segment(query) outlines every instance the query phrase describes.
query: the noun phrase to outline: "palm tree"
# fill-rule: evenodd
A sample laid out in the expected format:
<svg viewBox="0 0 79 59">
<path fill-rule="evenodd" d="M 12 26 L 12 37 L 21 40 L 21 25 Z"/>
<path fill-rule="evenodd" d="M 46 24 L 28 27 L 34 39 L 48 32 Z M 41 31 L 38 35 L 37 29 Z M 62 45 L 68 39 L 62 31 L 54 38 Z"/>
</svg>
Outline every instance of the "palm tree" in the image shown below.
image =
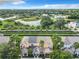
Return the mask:
<svg viewBox="0 0 79 59">
<path fill-rule="evenodd" d="M 75 54 L 77 48 L 78 50 L 79 46 L 79 43 L 77 42 L 76 41 L 73 45 L 74 49 L 75 47 L 74 54 Z"/>
<path fill-rule="evenodd" d="M 44 50 L 44 41 L 42 40 L 41 39 L 40 44 L 41 49 L 42 59 L 45 59 Z"/>
</svg>

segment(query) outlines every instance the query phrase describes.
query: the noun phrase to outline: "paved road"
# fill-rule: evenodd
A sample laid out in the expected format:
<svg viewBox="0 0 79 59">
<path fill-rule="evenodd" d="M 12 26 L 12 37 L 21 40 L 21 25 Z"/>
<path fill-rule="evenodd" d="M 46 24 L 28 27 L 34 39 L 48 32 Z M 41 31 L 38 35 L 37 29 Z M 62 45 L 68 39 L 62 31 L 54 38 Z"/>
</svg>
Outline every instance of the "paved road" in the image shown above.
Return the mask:
<svg viewBox="0 0 79 59">
<path fill-rule="evenodd" d="M 23 59 L 43 59 L 41 58 L 20 58 Z M 49 58 L 44 58 L 47 59 L 51 59 Z"/>
</svg>

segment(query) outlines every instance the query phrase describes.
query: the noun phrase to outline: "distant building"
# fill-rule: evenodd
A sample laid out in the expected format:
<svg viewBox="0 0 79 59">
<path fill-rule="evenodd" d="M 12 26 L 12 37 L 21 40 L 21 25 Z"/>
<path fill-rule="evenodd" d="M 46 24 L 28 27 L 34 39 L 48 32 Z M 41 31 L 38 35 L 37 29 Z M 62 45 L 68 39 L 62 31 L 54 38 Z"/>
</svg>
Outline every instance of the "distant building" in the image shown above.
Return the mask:
<svg viewBox="0 0 79 59">
<path fill-rule="evenodd" d="M 48 14 L 42 14 L 42 16 L 48 16 Z"/>
<path fill-rule="evenodd" d="M 68 22 L 70 23 L 66 24 L 66 27 L 71 28 L 73 28 L 74 29 L 79 27 L 79 22 Z"/>
<path fill-rule="evenodd" d="M 54 18 L 58 19 L 63 18 L 67 18 L 68 16 L 59 15 L 55 15 Z"/>
</svg>

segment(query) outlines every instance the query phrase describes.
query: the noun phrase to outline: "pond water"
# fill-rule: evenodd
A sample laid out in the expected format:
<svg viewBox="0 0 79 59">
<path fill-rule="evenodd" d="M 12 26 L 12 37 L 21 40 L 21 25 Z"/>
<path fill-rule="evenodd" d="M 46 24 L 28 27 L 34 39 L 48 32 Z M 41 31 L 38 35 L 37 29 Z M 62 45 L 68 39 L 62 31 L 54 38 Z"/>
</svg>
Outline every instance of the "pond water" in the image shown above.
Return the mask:
<svg viewBox="0 0 79 59">
<path fill-rule="evenodd" d="M 40 24 L 41 20 L 29 21 L 17 20 L 15 20 L 15 22 L 19 22 L 24 25 L 36 26 L 40 26 Z M 2 20 L 4 20 L 16 18 L 16 16 L 12 16 L 14 17 L 2 18 L 0 18 L 0 20 L 4 21 Z"/>
<path fill-rule="evenodd" d="M 6 20 L 4 18 L 0 18 L 0 20 Z"/>
<path fill-rule="evenodd" d="M 0 20 L 4 20 L 16 18 L 16 16 L 11 16 L 13 17 L 4 18 L 0 18 Z"/>
<path fill-rule="evenodd" d="M 28 21 L 16 20 L 16 22 L 20 22 L 21 24 L 33 26 L 31 25 L 36 26 L 42 25 L 40 24 L 41 20 L 32 21 Z"/>
</svg>

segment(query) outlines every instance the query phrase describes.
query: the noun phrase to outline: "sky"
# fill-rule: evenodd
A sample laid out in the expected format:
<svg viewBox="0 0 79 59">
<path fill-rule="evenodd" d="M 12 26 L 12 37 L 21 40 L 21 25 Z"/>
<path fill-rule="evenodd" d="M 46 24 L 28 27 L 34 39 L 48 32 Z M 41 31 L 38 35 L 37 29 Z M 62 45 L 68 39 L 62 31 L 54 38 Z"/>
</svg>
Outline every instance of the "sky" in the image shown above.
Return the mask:
<svg viewBox="0 0 79 59">
<path fill-rule="evenodd" d="M 78 9 L 79 9 L 79 0 L 0 0 L 0 9 L 75 9 L 73 8 Z"/>
</svg>

